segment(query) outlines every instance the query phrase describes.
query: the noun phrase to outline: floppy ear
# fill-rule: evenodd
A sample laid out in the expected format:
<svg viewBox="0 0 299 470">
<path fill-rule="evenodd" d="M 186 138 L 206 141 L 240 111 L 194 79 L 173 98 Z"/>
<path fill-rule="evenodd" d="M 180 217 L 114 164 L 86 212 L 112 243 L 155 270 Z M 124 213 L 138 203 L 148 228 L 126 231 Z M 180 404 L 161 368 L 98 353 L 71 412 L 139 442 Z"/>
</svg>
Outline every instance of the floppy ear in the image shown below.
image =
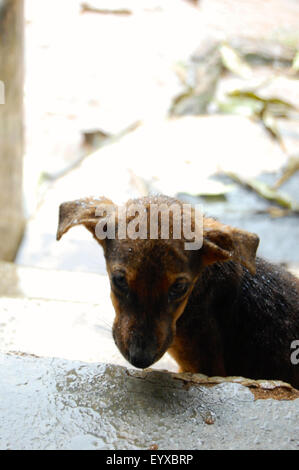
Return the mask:
<svg viewBox="0 0 299 470">
<path fill-rule="evenodd" d="M 97 223 L 98 223 L 103 215 L 103 211 L 110 208 L 114 209 L 115 207 L 112 201 L 103 197 L 97 198 L 90 197 L 62 203 L 59 208 L 59 220 L 56 239 L 60 240 L 63 235 L 72 227 L 78 225 L 83 225 L 91 232 L 98 242 L 102 243 L 103 240 L 98 239 L 95 232 Z"/>
<path fill-rule="evenodd" d="M 217 262 L 229 261 L 229 260 L 240 263 L 244 266 L 254 275 L 256 270 L 255 263 L 256 253 L 259 242 L 259 237 L 255 234 L 239 229 L 231 227 L 210 219 L 205 219 L 204 224 L 202 254 L 203 264 L 208 265 Z"/>
</svg>

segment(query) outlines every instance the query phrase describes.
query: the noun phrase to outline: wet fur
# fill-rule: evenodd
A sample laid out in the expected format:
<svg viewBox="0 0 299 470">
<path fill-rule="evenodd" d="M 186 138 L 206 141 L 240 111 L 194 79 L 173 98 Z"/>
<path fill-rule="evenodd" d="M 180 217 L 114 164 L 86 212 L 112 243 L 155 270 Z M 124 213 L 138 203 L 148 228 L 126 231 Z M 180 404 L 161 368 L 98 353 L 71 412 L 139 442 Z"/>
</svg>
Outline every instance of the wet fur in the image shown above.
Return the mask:
<svg viewBox="0 0 299 470">
<path fill-rule="evenodd" d="M 203 272 L 191 294 L 184 313 L 177 321 L 176 336 L 172 353 L 184 371 L 200 371 L 208 375 L 232 376 L 237 375 L 259 379 L 280 379 L 291 383 L 299 389 L 299 365 L 293 365 L 290 360 L 292 340 L 299 339 L 298 280 L 281 268 L 257 257 L 255 275 L 250 274 L 248 270 L 233 263 L 217 263 L 206 268 Z"/>
</svg>

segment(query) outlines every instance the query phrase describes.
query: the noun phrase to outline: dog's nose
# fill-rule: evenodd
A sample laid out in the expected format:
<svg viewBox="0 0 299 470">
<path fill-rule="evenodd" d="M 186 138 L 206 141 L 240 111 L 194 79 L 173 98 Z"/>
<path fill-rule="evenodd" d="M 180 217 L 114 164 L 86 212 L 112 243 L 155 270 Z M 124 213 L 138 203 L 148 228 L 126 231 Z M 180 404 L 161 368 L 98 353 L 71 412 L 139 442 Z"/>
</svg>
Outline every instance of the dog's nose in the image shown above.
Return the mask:
<svg viewBox="0 0 299 470">
<path fill-rule="evenodd" d="M 148 367 L 154 363 L 155 361 L 155 352 L 149 351 L 135 344 L 132 344 L 129 349 L 129 362 L 134 366 L 138 368 L 142 368 L 143 369 Z"/>
</svg>

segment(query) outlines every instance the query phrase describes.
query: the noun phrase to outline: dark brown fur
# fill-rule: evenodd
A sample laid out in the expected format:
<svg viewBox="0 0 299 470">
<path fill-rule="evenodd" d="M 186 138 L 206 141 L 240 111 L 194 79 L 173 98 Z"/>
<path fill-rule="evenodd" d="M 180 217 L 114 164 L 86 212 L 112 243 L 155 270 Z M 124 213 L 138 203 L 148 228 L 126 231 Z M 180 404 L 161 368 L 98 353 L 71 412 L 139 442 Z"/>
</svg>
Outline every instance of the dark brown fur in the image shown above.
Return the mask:
<svg viewBox="0 0 299 470">
<path fill-rule="evenodd" d="M 181 371 L 199 372 L 209 375 L 239 375 L 257 379 L 281 379 L 299 388 L 299 366 L 291 363 L 291 343 L 299 338 L 298 280 L 281 268 L 256 257 L 258 236 L 222 224 L 210 218 L 204 218 L 203 245 L 199 250 L 185 250 L 183 239 L 124 239 L 98 240 L 103 247 L 109 276 L 111 281 L 111 297 L 116 313 L 113 329 L 114 340 L 124 357 L 134 365 L 142 368 L 147 367 L 160 359 L 167 350 L 178 363 Z M 58 240 L 72 225 L 83 224 L 95 236 L 95 226 L 99 219 L 95 215 L 95 206 L 105 203 L 117 209 L 110 200 L 88 198 L 61 205 L 58 233 Z M 164 202 L 169 205 L 178 201 L 162 196 L 138 200 L 148 209 L 150 204 Z M 172 299 L 170 294 L 176 282 L 185 284 L 186 290 L 181 297 Z M 125 283 L 119 289 L 119 282 Z"/>
</svg>

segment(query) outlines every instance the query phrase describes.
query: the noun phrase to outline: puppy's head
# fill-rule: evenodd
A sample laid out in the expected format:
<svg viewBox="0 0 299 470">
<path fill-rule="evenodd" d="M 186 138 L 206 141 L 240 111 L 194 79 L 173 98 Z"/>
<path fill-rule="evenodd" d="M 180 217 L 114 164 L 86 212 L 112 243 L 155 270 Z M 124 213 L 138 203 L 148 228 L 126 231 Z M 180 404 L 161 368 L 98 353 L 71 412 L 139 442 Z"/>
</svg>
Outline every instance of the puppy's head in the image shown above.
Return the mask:
<svg viewBox="0 0 299 470">
<path fill-rule="evenodd" d="M 193 288 L 206 266 L 217 262 L 234 261 L 242 264 L 253 273 L 255 269 L 255 255 L 259 240 L 257 236 L 222 224 L 212 219 L 203 218 L 202 233 L 202 243 L 199 249 L 187 249 L 182 220 L 183 204 L 176 200 L 162 196 L 153 198 L 144 198 L 137 201 L 130 201 L 122 208 L 115 206 L 111 201 L 104 198 L 90 198 L 64 203 L 60 206 L 59 224 L 57 235 L 58 240 L 72 226 L 82 224 L 90 231 L 103 248 L 111 286 L 111 297 L 116 313 L 113 328 L 113 336 L 116 344 L 123 355 L 132 365 L 142 368 L 148 367 L 161 358 L 171 345 L 175 335 L 177 320 L 183 313 Z M 156 220 L 158 227 L 153 227 L 153 206 L 164 207 Z M 170 210 L 168 219 L 163 219 L 161 213 L 174 204 L 179 207 L 179 211 Z M 196 212 L 191 211 L 190 222 L 194 232 Z M 162 220 L 168 222 L 168 238 L 162 230 Z M 175 228 L 182 227 L 181 237 L 174 236 Z"/>
</svg>

